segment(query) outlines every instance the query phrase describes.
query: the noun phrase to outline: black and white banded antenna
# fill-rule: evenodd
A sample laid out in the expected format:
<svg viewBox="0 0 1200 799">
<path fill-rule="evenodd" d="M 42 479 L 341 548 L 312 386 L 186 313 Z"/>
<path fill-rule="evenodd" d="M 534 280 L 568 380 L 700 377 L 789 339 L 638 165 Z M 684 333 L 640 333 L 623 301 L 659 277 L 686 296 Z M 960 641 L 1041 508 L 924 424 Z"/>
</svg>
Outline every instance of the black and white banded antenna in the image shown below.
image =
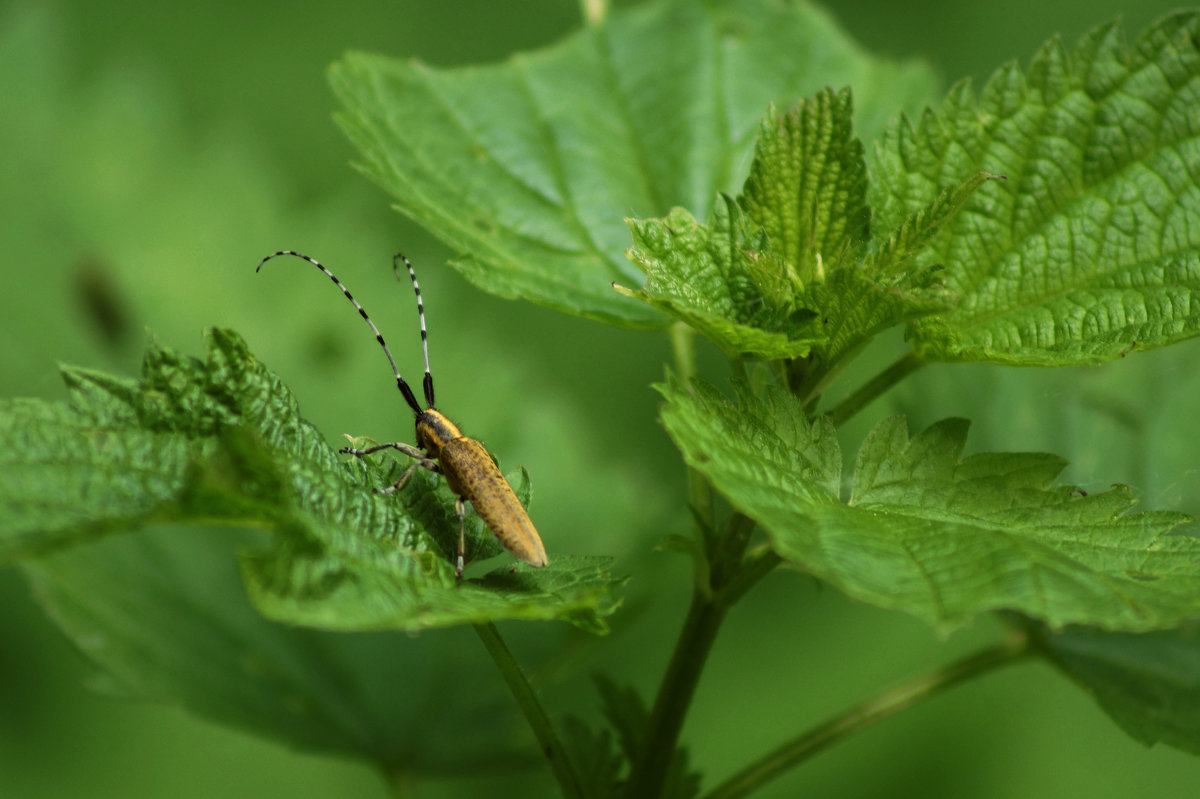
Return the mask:
<svg viewBox="0 0 1200 799">
<path fill-rule="evenodd" d="M 281 256 L 295 256 L 319 268 L 341 291 L 357 310 L 360 315 L 369 326 L 387 358 L 395 377 L 397 386 L 409 406 L 419 416 L 423 411 L 409 385 L 402 377 L 395 360 L 382 335 L 365 310 L 341 281 L 328 269 L 315 259 L 299 252 L 289 250 L 276 252 L 264 257 L 256 269 L 256 273 L 271 259 Z M 434 387 L 429 365 L 428 347 L 423 302 L 418 282 L 411 262 L 398 252 L 393 258 L 393 270 L 398 280 L 401 278 L 399 267 L 401 260 L 406 265 L 416 297 L 420 326 L 424 366 L 423 393 L 429 410 L 434 408 Z"/>
<path fill-rule="evenodd" d="M 402 260 L 407 269 L 417 301 L 420 330 L 424 367 L 423 390 L 428 408 L 434 408 L 434 391 L 432 378 L 430 370 L 425 315 L 422 296 L 414 269 L 410 261 L 402 253 L 396 253 L 393 257 L 393 271 L 397 280 L 403 280 L 399 268 L 399 264 Z"/>
</svg>

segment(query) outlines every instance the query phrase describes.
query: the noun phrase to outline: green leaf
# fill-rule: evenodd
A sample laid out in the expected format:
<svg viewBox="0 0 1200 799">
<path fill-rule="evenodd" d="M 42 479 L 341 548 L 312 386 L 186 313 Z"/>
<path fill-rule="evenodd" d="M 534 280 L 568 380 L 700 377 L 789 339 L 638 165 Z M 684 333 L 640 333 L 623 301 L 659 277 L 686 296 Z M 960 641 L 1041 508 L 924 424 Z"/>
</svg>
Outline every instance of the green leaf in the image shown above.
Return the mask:
<svg viewBox="0 0 1200 799">
<path fill-rule="evenodd" d="M 781 117 L 771 110 L 764 121 L 744 193 L 734 202 L 725 197 L 706 227 L 678 208 L 665 219 L 631 221 L 635 244 L 629 258 L 648 275 L 640 292 L 614 287 L 670 313 L 713 340 L 728 356 L 767 359 L 812 359 L 794 366 L 797 371 L 829 373 L 837 362 L 886 328 L 948 308 L 948 297 L 938 282 L 938 269 L 909 268 L 914 250 L 960 209 L 971 192 L 988 176 L 985 172 L 946 193 L 902 223 L 882 244 L 871 250 L 864 155 L 851 127 L 852 101 L 848 90 L 837 93 L 827 89 L 801 102 Z"/>
<path fill-rule="evenodd" d="M 1113 630 L 1142 631 L 1170 628 L 1200 614 L 1200 540 L 1171 532 L 1191 517 L 1169 512 L 1130 512 L 1135 502 L 1125 486 L 1085 497 L 1070 486 L 1053 485 L 1066 463 L 1054 456 L 1034 453 L 987 453 L 962 457 L 968 423 L 954 418 L 938 423 L 910 440 L 902 416 L 883 420 L 863 442 L 857 460 L 850 499 L 841 501 L 831 427 L 821 417 L 805 432 L 801 405 L 784 391 L 773 392 L 770 406 L 742 395 L 740 408 L 709 387 L 684 388 L 674 385 L 662 389 L 668 401 L 662 412 L 664 425 L 689 464 L 707 477 L 734 506 L 763 525 L 780 556 L 860 600 L 913 614 L 946 631 L 966 624 L 981 611 L 1017 609 L 1056 628 L 1077 622 Z"/>
<path fill-rule="evenodd" d="M 741 211 L 733 201 L 725 198 L 708 226 L 700 224 L 685 209 L 674 209 L 666 219 L 629 220 L 635 243 L 628 257 L 646 272 L 647 278 L 642 288 L 634 291 L 614 284 L 619 293 L 642 300 L 679 318 L 709 338 L 731 357 L 746 356 L 765 359 L 794 358 L 807 354 L 813 340 L 807 326 L 813 312 L 795 306 L 792 300 L 794 290 L 764 285 L 787 270 L 767 252 L 763 237 L 748 231 Z"/>
<path fill-rule="evenodd" d="M 964 181 L 942 190 L 930 203 L 899 223 L 896 229 L 885 238 L 879 238 L 872 242 L 872 250 L 864 264 L 865 271 L 882 279 L 902 277 L 921 270 L 913 263 L 917 257 L 931 242 L 936 234 L 963 209 L 972 195 L 987 179 L 1007 179 L 981 171 Z"/>
<path fill-rule="evenodd" d="M 843 268 L 835 271 L 825 280 L 807 288 L 801 301 L 815 310 L 822 335 L 820 343 L 814 346 L 820 357 L 820 363 L 813 365 L 827 372 L 838 362 L 859 349 L 881 332 L 909 320 L 944 311 L 950 301 L 937 281 L 937 270 L 915 271 L 902 276 L 898 281 L 878 281 L 862 268 Z"/>
<path fill-rule="evenodd" d="M 603 618 L 618 607 L 611 591 L 618 585 L 598 558 L 553 558 L 549 568 L 511 572 L 505 566 L 478 580 L 455 581 L 450 560 L 457 548 L 458 527 L 453 494 L 432 475 L 420 473 L 398 495 L 382 496 L 370 490 L 394 480 L 398 462 L 388 472 L 361 460 L 343 460 L 298 413 L 296 400 L 279 379 L 253 358 L 242 341 L 231 331 L 211 330 L 207 361 L 201 362 L 155 346 L 148 351 L 140 382 L 74 369 L 65 370 L 71 404 L 16 400 L 0 405 L 4 468 L 0 483 L 0 562 L 28 557 L 152 523 L 221 523 L 274 529 L 273 547 L 244 555 L 243 570 L 249 592 L 263 614 L 286 622 L 338 630 L 419 629 L 508 618 L 562 619 L 595 631 L 604 631 Z M 500 551 L 492 536 L 472 513 L 468 557 L 490 557 Z M 530 492 L 524 472 L 512 482 L 526 502 Z"/>
<path fill-rule="evenodd" d="M 611 292 L 611 282 L 631 283 L 637 276 L 622 255 L 629 237 L 620 217 L 658 217 L 679 206 L 707 219 L 718 194 L 738 187 L 764 110 L 773 102 L 786 105 L 829 84 L 858 87 L 860 127 L 873 137 L 895 110 L 925 99 L 933 82 L 926 66 L 898 65 L 872 58 L 852 44 L 825 13 L 809 5 L 759 0 L 714 4 L 666 0 L 611 14 L 603 25 L 579 33 L 552 47 L 491 66 L 441 70 L 413 62 L 353 53 L 332 68 L 331 81 L 345 109 L 338 119 L 361 153 L 363 169 L 389 192 L 399 208 L 460 254 L 453 265 L 480 288 L 507 297 L 520 297 L 571 313 L 627 325 L 658 326 L 668 321 L 656 309 Z"/>
<path fill-rule="evenodd" d="M 808 421 L 800 405 L 783 389 L 769 386 L 766 400 L 756 397 L 743 387 L 739 387 L 737 407 L 707 383 L 700 382 L 684 387 L 673 382 L 655 387 L 668 400 L 660 413 L 665 427 L 690 464 L 708 474 L 707 469 L 721 471 L 737 493 L 753 493 L 760 488 L 774 492 L 799 495 L 806 505 L 835 501 L 841 482 L 841 456 L 835 431 L 823 416 L 815 424 Z M 754 468 L 741 471 L 734 463 L 728 470 L 720 466 L 730 455 L 752 450 L 756 452 Z M 716 438 L 724 434 L 734 438 L 718 442 Z M 701 440 L 712 445 L 706 450 L 699 447 Z"/>
<path fill-rule="evenodd" d="M 569 753 L 572 764 L 582 783 L 586 787 L 588 799 L 619 799 L 624 796 L 620 774 L 624 765 L 624 759 L 616 750 L 614 739 L 608 729 L 594 730 L 578 717 L 569 715 L 562 723 L 564 743 Z"/>
<path fill-rule="evenodd" d="M 1042 647 L 1060 667 L 1094 696 L 1104 711 L 1133 738 L 1147 745 L 1160 742 L 1194 754 L 1200 754 L 1200 626 L 1191 623 L 1179 629 L 1137 634 L 1104 632 L 1084 627 L 1071 627 L 1055 635 L 1035 627 Z"/>
<path fill-rule="evenodd" d="M 148 430 L 129 429 L 118 432 L 103 428 L 95 429 L 82 407 L 20 399 L 0 403 L 0 559 L 0 564 L 41 554 L 63 546 L 79 544 L 103 534 L 150 522 L 176 493 L 178 480 L 195 451 L 203 451 L 203 444 Z"/>
<path fill-rule="evenodd" d="M 92 684 L 109 695 L 181 706 L 206 718 L 296 747 L 365 759 L 392 772 L 424 774 L 458 773 L 465 761 L 481 769 L 511 769 L 514 763 L 534 763 L 509 697 L 494 680 L 494 667 L 486 658 L 466 656 L 478 652 L 478 643 L 451 635 L 413 637 L 392 634 L 332 634 L 269 622 L 248 603 L 239 581 L 235 551 L 256 543 L 245 531 L 174 526 L 106 540 L 22 564 L 38 601 L 98 673 Z"/>
<path fill-rule="evenodd" d="M 617 684 L 605 676 L 597 675 L 595 681 L 601 700 L 601 708 L 606 719 L 615 733 L 615 738 L 624 757 L 623 763 L 632 763 L 644 751 L 645 747 L 656 745 L 646 740 L 646 736 L 650 713 L 637 691 L 630 686 Z M 700 793 L 701 775 L 689 766 L 689 755 L 686 747 L 676 746 L 661 794 L 664 799 L 692 799 Z M 609 739 L 606 733 L 591 737 L 607 743 Z M 612 765 L 619 766 L 622 761 L 617 759 L 614 754 L 610 756 Z M 627 791 L 614 795 L 628 795 Z"/>
<path fill-rule="evenodd" d="M 892 228 L 937 197 L 947 185 L 982 170 L 1008 176 L 1007 182 L 989 181 L 970 197 L 964 210 L 938 232 L 916 261 L 922 266 L 944 265 L 943 280 L 958 304 L 949 313 L 912 322 L 909 333 L 926 358 L 1038 365 L 1093 363 L 1191 338 L 1200 330 L 1200 176 L 1193 166 L 1200 161 L 1200 123 L 1194 111 L 1200 103 L 1200 14 L 1186 11 L 1163 19 L 1128 49 L 1116 23 L 1093 31 L 1070 53 L 1055 39 L 1041 49 L 1025 72 L 1013 64 L 996 71 L 977 99 L 968 83 L 957 85 L 937 112 L 927 112 L 915 126 L 904 118 L 893 125 L 874 152 L 871 205 L 882 224 Z"/>
<path fill-rule="evenodd" d="M 801 101 L 792 111 L 779 118 L 773 107 L 769 109 L 756 144 L 754 158 L 740 201 L 746 213 L 765 232 L 773 254 L 794 270 L 800 286 L 822 280 L 826 270 L 850 259 L 869 237 L 870 210 L 866 204 L 867 178 L 862 143 L 852 135 L 852 100 L 848 88 L 836 93 L 826 88 L 810 100 Z"/>
</svg>

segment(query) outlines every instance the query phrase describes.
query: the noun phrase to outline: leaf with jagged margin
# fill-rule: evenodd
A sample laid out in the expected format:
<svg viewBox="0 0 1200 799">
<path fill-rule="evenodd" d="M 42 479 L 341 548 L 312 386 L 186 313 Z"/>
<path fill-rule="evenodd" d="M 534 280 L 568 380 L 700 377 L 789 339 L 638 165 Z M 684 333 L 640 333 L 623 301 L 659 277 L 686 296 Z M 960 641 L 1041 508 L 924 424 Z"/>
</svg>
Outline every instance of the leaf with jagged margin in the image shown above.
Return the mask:
<svg viewBox="0 0 1200 799">
<path fill-rule="evenodd" d="M 1172 532 L 1191 517 L 1173 512 L 1131 512 L 1135 502 L 1125 486 L 1083 497 L 1070 486 L 1053 485 L 1066 463 L 1055 456 L 1035 453 L 984 453 L 962 458 L 968 422 L 948 419 L 909 439 L 903 417 L 886 418 L 867 436 L 859 451 L 850 500 L 842 502 L 832 458 L 828 422 L 818 417 L 808 434 L 796 432 L 802 406 L 786 392 L 775 392 L 769 407 L 743 394 L 741 408 L 703 383 L 690 390 L 674 384 L 660 388 L 668 402 L 661 411 L 664 425 L 689 464 L 704 474 L 733 505 L 763 526 L 780 556 L 862 601 L 916 615 L 944 631 L 963 626 L 980 612 L 1014 609 L 1057 628 L 1070 624 L 1089 624 L 1111 630 L 1143 631 L 1170 628 L 1200 614 L 1200 539 Z"/>
<path fill-rule="evenodd" d="M 814 340 L 809 325 L 813 312 L 794 306 L 791 289 L 768 290 L 758 275 L 783 273 L 782 265 L 766 250 L 763 235 L 748 230 L 742 213 L 734 201 L 725 196 L 707 226 L 697 222 L 687 210 L 676 208 L 664 219 L 629 220 L 634 242 L 628 257 L 647 273 L 644 285 L 636 290 L 613 284 L 619 293 L 640 299 L 673 315 L 710 339 L 730 357 L 746 356 L 764 359 L 796 358 L 807 354 Z"/>
<path fill-rule="evenodd" d="M 870 210 L 866 201 L 867 179 L 863 145 L 853 134 L 852 118 L 853 105 L 849 88 L 837 92 L 826 88 L 780 117 L 773 107 L 769 109 L 756 144 L 754 158 L 739 201 L 747 216 L 761 227 L 771 245 L 771 253 L 794 271 L 798 287 L 824 279 L 824 274 L 850 262 L 869 239 Z"/>
<path fill-rule="evenodd" d="M 887 236 L 876 236 L 871 243 L 871 249 L 864 261 L 863 269 L 881 281 L 900 281 L 921 269 L 914 262 L 939 231 L 961 211 L 974 193 L 987 179 L 1006 180 L 1005 176 L 993 175 L 984 171 L 980 171 L 965 180 L 941 191 L 925 206 L 914 211 L 910 216 L 901 220 Z"/>
<path fill-rule="evenodd" d="M 1031 626 L 1040 648 L 1060 668 L 1091 693 L 1103 710 L 1130 736 L 1148 746 L 1159 742 L 1200 756 L 1200 625 L 1192 622 L 1176 629 L 1139 633 L 1116 633 L 1075 626 L 1054 634 L 1039 625 Z"/>
<path fill-rule="evenodd" d="M 690 464 L 706 474 L 710 470 L 722 472 L 722 481 L 713 483 L 733 500 L 734 495 L 754 494 L 759 487 L 772 495 L 792 495 L 798 498 L 797 510 L 806 506 L 835 501 L 840 489 L 842 461 L 835 431 L 825 416 L 812 423 L 808 421 L 799 403 L 783 389 L 769 386 L 766 399 L 761 399 L 739 386 L 737 407 L 707 383 L 700 381 L 685 387 L 673 381 L 656 387 L 668 400 L 660 414 L 665 427 Z M 740 458 L 727 469 L 720 466 L 729 456 L 751 451 L 756 453 L 752 463 L 742 463 Z M 716 443 L 714 437 L 722 430 L 730 435 L 729 446 Z"/>
<path fill-rule="evenodd" d="M 386 484 L 379 470 L 359 460 L 344 461 L 299 414 L 295 398 L 279 379 L 252 357 L 243 341 L 230 331 L 210 330 L 207 362 L 185 357 L 163 347 L 149 349 L 140 382 L 77 369 L 63 370 L 71 391 L 71 404 L 20 400 L 0 404 L 3 468 L 0 480 L 0 559 L 11 561 L 86 542 L 98 536 L 158 523 L 213 523 L 272 528 L 277 532 L 273 549 L 245 556 L 249 593 L 276 619 L 339 629 L 417 629 L 506 618 L 560 618 L 599 632 L 618 603 L 610 594 L 618 584 L 595 559 L 554 558 L 547 568 L 455 584 L 450 561 L 458 537 L 452 497 L 425 475 L 393 498 L 373 494 L 370 487 Z M 472 556 L 495 554 L 497 547 L 477 518 L 471 519 Z M 528 482 L 524 475 L 515 483 L 527 498 Z"/>
<path fill-rule="evenodd" d="M 627 795 L 621 779 L 621 772 L 626 766 L 625 761 L 616 748 L 613 735 L 606 729 L 593 730 L 584 720 L 577 716 L 567 716 L 561 723 L 563 743 L 574 769 L 583 784 L 587 786 L 589 799 L 621 799 Z"/>
<path fill-rule="evenodd" d="M 871 204 L 881 223 L 892 227 L 937 196 L 951 179 L 983 170 L 1008 176 L 1007 182 L 989 181 L 971 196 L 963 212 L 941 230 L 917 260 L 922 265 L 944 264 L 943 281 L 958 303 L 952 312 L 912 322 L 908 334 L 926 358 L 1038 365 L 1093 363 L 1191 338 L 1200 330 L 1200 223 L 1200 116 L 1200 13 L 1183 11 L 1158 22 L 1129 49 L 1116 22 L 1091 32 L 1070 53 L 1057 38 L 1044 45 L 1025 72 L 1013 64 L 996 71 L 977 98 L 967 81 L 955 87 L 939 110 L 926 112 L 915 126 L 902 117 L 874 149 Z"/>
<path fill-rule="evenodd" d="M 577 747 L 590 744 L 590 759 L 607 766 L 608 771 L 600 775 L 603 785 L 609 789 L 607 793 L 598 793 L 599 797 L 628 795 L 628 780 L 616 779 L 622 765 L 632 763 L 644 752 L 647 745 L 646 736 L 650 713 L 648 708 L 636 690 L 630 686 L 617 683 L 603 675 L 596 675 L 595 680 L 601 700 L 602 711 L 615 736 L 610 736 L 606 730 L 577 737 Z M 676 746 L 661 790 L 656 794 L 664 799 L 692 799 L 699 795 L 702 776 L 689 765 L 689 753 L 686 747 Z M 623 758 L 612 751 L 613 738 L 621 751 Z"/>
<path fill-rule="evenodd" d="M 611 282 L 631 284 L 638 276 L 623 256 L 629 237 L 621 217 L 659 217 L 680 206 L 706 220 L 718 195 L 738 188 L 765 108 L 773 102 L 785 106 L 830 84 L 856 87 L 859 128 L 870 141 L 897 109 L 926 102 L 934 82 L 926 65 L 911 62 L 900 65 L 870 56 L 848 40 L 827 13 L 811 5 L 758 0 L 714 4 L 667 0 L 611 13 L 603 25 L 576 33 L 557 45 L 494 65 L 442 70 L 415 62 L 355 53 L 333 66 L 330 80 L 344 108 L 338 120 L 360 152 L 363 169 L 389 192 L 399 208 L 460 254 L 453 265 L 481 289 L 506 297 L 521 297 L 562 311 L 623 325 L 661 326 L 669 320 L 656 309 L 612 292 Z"/>
<path fill-rule="evenodd" d="M 901 284 L 894 281 L 880 282 L 861 269 L 848 268 L 835 270 L 825 280 L 807 287 L 803 294 L 803 303 L 819 312 L 819 320 L 815 322 L 822 334 L 819 344 L 814 345 L 826 363 L 833 363 L 865 344 L 882 331 L 916 318 L 943 312 L 951 302 L 937 282 L 938 269 L 909 274 Z"/>
<path fill-rule="evenodd" d="M 913 249 L 956 212 L 987 175 L 982 172 L 914 214 L 876 246 L 870 242 L 863 145 L 853 134 L 851 92 L 826 89 L 779 116 L 772 108 L 763 123 L 744 192 L 735 202 L 723 197 L 707 227 L 679 208 L 665 219 L 630 220 L 635 244 L 628 255 L 648 276 L 641 290 L 617 289 L 671 313 L 712 340 L 729 356 L 768 359 L 801 358 L 815 349 L 826 368 L 885 329 L 948 308 L 948 298 L 937 280 L 937 269 L 907 269 Z"/>
</svg>

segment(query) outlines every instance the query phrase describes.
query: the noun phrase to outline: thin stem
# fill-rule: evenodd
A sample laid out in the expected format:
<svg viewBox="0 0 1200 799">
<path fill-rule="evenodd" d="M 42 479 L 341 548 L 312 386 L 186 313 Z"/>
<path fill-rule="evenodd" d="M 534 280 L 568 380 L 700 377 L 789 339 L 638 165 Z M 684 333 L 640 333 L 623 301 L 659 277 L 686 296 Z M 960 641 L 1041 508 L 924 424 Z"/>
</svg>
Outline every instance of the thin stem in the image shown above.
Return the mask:
<svg viewBox="0 0 1200 799">
<path fill-rule="evenodd" d="M 807 760 L 832 745 L 914 704 L 937 695 L 965 681 L 1018 661 L 1033 651 L 1029 637 L 1017 632 L 1002 644 L 992 647 L 889 690 L 852 708 L 841 716 L 830 720 L 793 740 L 744 769 L 706 795 L 703 799 L 736 799 L 762 787 L 765 783 Z"/>
<path fill-rule="evenodd" d="M 694 347 L 694 332 L 691 327 L 681 322 L 674 322 L 668 330 L 674 364 L 674 371 L 682 382 L 689 383 L 693 380 L 696 374 L 696 365 Z"/>
<path fill-rule="evenodd" d="M 709 553 L 712 574 L 709 585 L 703 586 L 710 594 L 724 589 L 729 582 L 737 577 L 744 569 L 744 556 L 756 524 L 754 520 L 742 513 L 734 512 L 727 522 L 715 549 Z"/>
<path fill-rule="evenodd" d="M 754 526 L 753 519 L 734 512 L 719 533 L 713 527 L 714 505 L 712 486 L 700 472 L 689 468 L 690 497 L 694 509 L 703 521 L 701 525 L 703 544 L 702 555 L 708 562 L 708 568 L 695 572 L 708 578 L 705 583 L 694 584 L 690 607 L 651 711 L 637 755 L 633 759 L 627 793 L 632 798 L 655 799 L 661 795 L 668 779 L 683 724 L 708 657 L 726 613 L 732 603 L 722 589 L 727 585 L 736 582 L 744 569 L 743 560 Z M 676 322 L 669 330 L 676 372 L 681 380 L 692 381 L 695 376 L 694 334 L 690 327 Z"/>
<path fill-rule="evenodd" d="M 569 799 L 583 799 L 586 795 L 583 785 L 571 762 L 557 733 L 524 672 L 505 643 L 494 624 L 488 623 L 474 625 L 476 632 L 496 664 L 528 722 L 560 786 L 563 796 Z"/>
<path fill-rule="evenodd" d="M 661 686 L 647 725 L 640 753 L 631 770 L 627 795 L 632 799 L 661 797 L 675 753 L 678 737 L 708 655 L 725 614 L 725 607 L 698 590 L 693 596 L 689 612 Z"/>
<path fill-rule="evenodd" d="M 713 548 L 706 553 L 711 565 L 709 585 L 695 585 L 690 608 L 647 724 L 641 750 L 632 767 L 627 796 L 632 797 L 659 797 L 668 778 L 684 721 L 706 662 L 726 613 L 733 602 L 753 581 L 732 594 L 724 590 L 726 586 L 736 584 L 747 568 L 742 565 L 746 549 L 755 525 L 754 520 L 736 512 L 729 520 Z"/>
<path fill-rule="evenodd" d="M 816 401 L 867 344 L 869 339 L 861 342 L 838 355 L 834 361 L 827 363 L 816 362 L 812 365 L 813 371 L 805 374 L 804 370 L 788 374 L 788 384 L 804 406 L 813 405 Z"/>
<path fill-rule="evenodd" d="M 681 322 L 675 322 L 668 330 L 673 359 L 673 367 L 676 377 L 686 386 L 696 378 L 695 333 L 691 327 Z M 714 517 L 714 500 L 712 488 L 707 479 L 694 469 L 688 467 L 689 501 L 695 513 L 703 520 L 705 528 L 711 528 Z M 707 555 L 709 555 L 713 542 L 705 535 L 703 541 Z"/>
<path fill-rule="evenodd" d="M 722 587 L 720 599 L 727 607 L 736 603 L 745 593 L 779 565 L 783 560 L 772 550 L 768 548 L 760 554 L 753 555 L 747 559 L 744 566 Z"/>
<path fill-rule="evenodd" d="M 603 23 L 608 11 L 608 4 L 607 0 L 580 0 L 581 11 L 586 25 L 590 27 L 596 27 Z"/>
<path fill-rule="evenodd" d="M 888 389 L 913 372 L 926 364 L 917 354 L 910 352 L 899 359 L 839 403 L 829 414 L 835 427 L 839 426 L 865 407 Z"/>
</svg>

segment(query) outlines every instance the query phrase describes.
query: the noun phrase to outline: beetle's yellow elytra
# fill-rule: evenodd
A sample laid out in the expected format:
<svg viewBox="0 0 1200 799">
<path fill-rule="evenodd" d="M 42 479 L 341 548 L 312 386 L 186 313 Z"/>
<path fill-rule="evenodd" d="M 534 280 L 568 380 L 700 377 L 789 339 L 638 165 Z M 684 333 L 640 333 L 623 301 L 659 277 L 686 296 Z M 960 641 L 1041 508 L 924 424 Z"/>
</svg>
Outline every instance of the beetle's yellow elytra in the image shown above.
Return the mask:
<svg viewBox="0 0 1200 799">
<path fill-rule="evenodd" d="M 427 409 L 416 416 L 415 432 L 418 445 L 432 458 L 438 461 L 439 469 L 452 492 L 469 500 L 476 511 L 503 546 L 519 559 L 534 566 L 544 566 L 547 562 L 544 546 L 536 529 L 487 449 L 478 441 L 463 435 L 459 429 L 439 411 Z"/>
<path fill-rule="evenodd" d="M 518 559 L 537 567 L 546 566 L 547 559 L 543 543 L 527 513 L 487 450 L 478 440 L 462 436 L 448 442 L 443 446 L 439 460 L 440 467 L 449 487 L 456 493 L 469 499 L 478 514 L 504 547 Z"/>
<path fill-rule="evenodd" d="M 334 282 L 369 326 L 391 365 L 397 386 L 415 416 L 416 447 L 400 442 L 378 445 L 363 450 L 347 447 L 338 451 L 360 457 L 391 447 L 415 459 L 398 480 L 387 489 L 375 489 L 379 493 L 391 493 L 401 489 L 418 467 L 442 474 L 452 492 L 458 496 L 456 507 L 459 524 L 459 535 L 455 572 L 457 578 L 461 578 L 464 565 L 464 500 L 469 502 L 504 547 L 518 559 L 537 567 L 548 565 L 545 549 L 537 530 L 489 452 L 479 441 L 465 436 L 450 420 L 434 408 L 433 382 L 429 367 L 428 346 L 422 297 L 413 266 L 401 253 L 393 256 L 393 267 L 398 279 L 400 260 L 406 265 L 417 300 L 425 371 L 423 385 L 426 408 L 420 407 L 411 388 L 402 377 L 391 353 L 382 336 L 363 308 L 338 278 L 315 259 L 294 251 L 280 251 L 263 258 L 257 269 L 276 256 L 291 255 L 312 263 Z"/>
</svg>

